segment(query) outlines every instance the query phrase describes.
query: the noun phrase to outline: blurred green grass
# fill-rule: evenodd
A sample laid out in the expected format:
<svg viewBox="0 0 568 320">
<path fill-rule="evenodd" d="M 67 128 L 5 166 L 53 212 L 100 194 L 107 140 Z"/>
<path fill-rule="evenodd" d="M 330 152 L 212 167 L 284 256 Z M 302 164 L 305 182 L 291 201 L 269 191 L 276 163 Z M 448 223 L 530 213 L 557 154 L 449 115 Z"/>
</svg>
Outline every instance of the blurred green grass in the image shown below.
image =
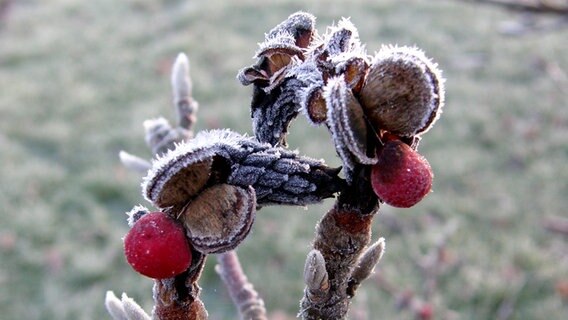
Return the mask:
<svg viewBox="0 0 568 320">
<path fill-rule="evenodd" d="M 2 319 L 106 319 L 103 301 L 105 290 L 126 291 L 150 311 L 151 305 L 151 281 L 133 272 L 123 259 L 121 239 L 127 229 L 124 212 L 142 201 L 139 188 L 140 177 L 120 167 L 116 153 L 122 149 L 146 157 L 150 155 L 143 141 L 142 120 L 161 115 L 172 118 L 168 69 L 177 52 L 185 52 L 190 56 L 195 98 L 200 102 L 198 129 L 229 127 L 242 133 L 251 131 L 248 107 L 251 89 L 241 87 L 234 78 L 238 69 L 250 64 L 257 44 L 270 28 L 297 10 L 305 10 L 317 15 L 319 32 L 342 16 L 351 17 L 371 54 L 383 44 L 418 45 L 439 63 L 447 79 L 447 102 L 443 117 L 421 144 L 421 153 L 428 158 L 435 172 L 434 192 L 413 209 L 399 210 L 384 206 L 374 226 L 375 237 L 386 236 L 388 249 L 378 272 L 398 288 L 420 294 L 425 282 L 415 261 L 434 247 L 450 224 L 457 231 L 449 235 L 446 249 L 450 258 L 459 261 L 459 268 L 442 274 L 431 300 L 439 315 L 451 309 L 458 319 L 496 319 L 508 304 L 514 309 L 508 319 L 564 319 L 568 311 L 567 302 L 554 290 L 557 284 L 568 279 L 568 240 L 544 230 L 542 220 L 551 216 L 568 217 L 568 43 L 568 29 L 509 38 L 496 32 L 500 23 L 516 17 L 494 8 L 469 6 L 452 1 L 291 1 L 276 1 L 261 6 L 254 1 L 223 1 L 131 0 L 126 1 L 16 0 L 0 25 L 0 233 L 0 312 Z M 264 208 L 259 214 L 252 234 L 238 250 L 246 271 L 272 312 L 294 317 L 303 286 L 300 275 L 317 220 L 332 202 L 308 208 Z M 395 301 L 372 280 L 367 282 L 354 301 L 353 318 L 411 319 L 409 312 L 396 310 Z M 290 146 L 309 156 L 325 158 L 330 164 L 339 165 L 325 129 L 310 127 L 302 117 L 293 125 Z M 212 319 L 233 319 L 233 307 L 213 269 L 215 259 L 210 259 L 202 280 L 203 296 Z"/>
</svg>

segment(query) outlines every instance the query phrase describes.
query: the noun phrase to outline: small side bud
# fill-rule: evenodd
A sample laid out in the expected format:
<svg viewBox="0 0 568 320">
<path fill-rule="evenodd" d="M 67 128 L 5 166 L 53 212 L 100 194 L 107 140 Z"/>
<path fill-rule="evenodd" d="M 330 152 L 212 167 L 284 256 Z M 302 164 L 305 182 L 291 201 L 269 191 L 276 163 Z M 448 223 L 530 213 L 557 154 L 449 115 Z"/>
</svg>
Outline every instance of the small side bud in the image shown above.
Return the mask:
<svg viewBox="0 0 568 320">
<path fill-rule="evenodd" d="M 349 286 L 348 290 L 350 295 L 353 296 L 359 285 L 373 273 L 375 267 L 378 263 L 382 257 L 386 246 L 384 237 L 380 239 L 366 249 L 359 259 L 358 264 L 352 273 L 351 278 L 349 282 Z"/>
<path fill-rule="evenodd" d="M 169 122 L 164 118 L 160 117 L 160 118 L 145 120 L 143 124 L 145 131 L 145 139 L 146 143 L 152 150 L 152 154 L 163 154 L 175 148 L 175 144 L 183 141 L 185 137 L 179 133 L 180 131 L 173 129 Z"/>
<path fill-rule="evenodd" d="M 143 173 L 147 172 L 151 167 L 151 163 L 146 160 L 135 155 L 129 153 L 125 151 L 121 150 L 119 153 L 119 157 L 121 162 L 127 169 L 138 172 Z"/>
<path fill-rule="evenodd" d="M 123 293 L 121 299 L 124 309 L 126 315 L 128 320 L 149 320 L 151 319 L 149 315 L 131 298 L 126 295 L 126 293 Z"/>
<path fill-rule="evenodd" d="M 197 121 L 196 117 L 196 113 L 198 109 L 198 104 L 192 97 L 192 82 L 189 73 L 189 59 L 184 53 L 180 53 L 177 57 L 172 69 L 171 82 L 173 93 L 173 100 L 178 116 L 178 126 L 189 131 L 193 125 Z M 187 135 L 190 133 L 183 133 Z"/>
<path fill-rule="evenodd" d="M 313 249 L 308 253 L 304 269 L 304 281 L 306 285 L 306 293 L 308 298 L 313 301 L 317 300 L 321 301 L 327 296 L 330 286 L 324 258 L 319 250 Z"/>
<path fill-rule="evenodd" d="M 192 96 L 192 84 L 191 80 L 189 76 L 189 60 L 187 56 L 183 53 L 179 53 L 176 59 L 172 68 L 171 83 L 173 89 L 174 103 L 178 104 L 179 101 L 186 100 Z"/>
<path fill-rule="evenodd" d="M 105 307 L 113 320 L 128 320 L 123 306 L 121 301 L 117 298 L 113 291 L 108 291 L 106 292 L 105 301 Z"/>
</svg>

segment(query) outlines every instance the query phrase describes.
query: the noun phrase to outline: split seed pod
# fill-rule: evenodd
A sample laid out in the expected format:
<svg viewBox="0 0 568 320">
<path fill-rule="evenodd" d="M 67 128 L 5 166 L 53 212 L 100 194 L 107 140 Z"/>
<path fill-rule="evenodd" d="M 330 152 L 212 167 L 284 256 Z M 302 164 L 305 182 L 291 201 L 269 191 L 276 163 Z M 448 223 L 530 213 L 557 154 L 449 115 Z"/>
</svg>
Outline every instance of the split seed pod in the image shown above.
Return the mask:
<svg viewBox="0 0 568 320">
<path fill-rule="evenodd" d="M 286 138 L 289 125 L 299 113 L 300 103 L 296 93 L 300 91 L 302 84 L 292 76 L 290 76 L 288 71 L 305 59 L 303 50 L 310 44 L 315 33 L 315 17 L 307 13 L 299 12 L 293 14 L 266 34 L 265 41 L 260 44 L 260 48 L 255 55 L 257 63 L 238 72 L 237 79 L 244 85 L 253 84 L 253 97 L 251 103 L 251 116 L 253 120 L 253 128 L 255 136 L 259 141 L 282 146 L 287 146 Z"/>
<path fill-rule="evenodd" d="M 343 74 L 346 82 L 347 86 L 352 89 L 355 93 L 359 93 L 363 85 L 367 71 L 369 66 L 367 60 L 363 57 L 357 56 L 353 56 L 348 58 L 343 62 L 337 65 L 336 69 L 338 74 Z"/>
<path fill-rule="evenodd" d="M 233 249 L 244 240 L 250 231 L 255 217 L 256 207 L 255 193 L 253 187 L 243 188 L 226 184 L 219 184 L 206 189 L 193 201 L 186 206 L 180 216 L 185 226 L 194 248 L 199 251 L 206 254 L 226 252 Z"/>
<path fill-rule="evenodd" d="M 327 105 L 327 119 L 333 138 L 337 150 L 347 166 L 355 161 L 362 164 L 372 164 L 376 163 L 376 158 L 367 157 L 368 142 L 367 133 L 367 125 L 362 108 L 358 101 L 354 96 L 352 92 L 347 86 L 343 77 L 337 77 L 329 80 L 325 90 L 325 98 Z"/>
<path fill-rule="evenodd" d="M 306 91 L 305 96 L 305 103 L 304 107 L 305 111 L 307 117 L 310 122 L 316 125 L 323 123 L 327 118 L 327 109 L 326 102 L 323 96 L 323 89 L 318 86 L 313 86 Z"/>
<path fill-rule="evenodd" d="M 426 132 L 434 123 L 440 115 L 444 99 L 443 80 L 436 64 L 432 63 L 421 51 L 415 48 L 386 46 L 382 48 L 374 58 L 371 64 L 370 69 L 360 93 L 360 98 L 366 115 L 376 131 L 385 130 L 400 136 L 409 137 Z"/>
<path fill-rule="evenodd" d="M 301 156 L 289 150 L 272 146 L 228 130 L 201 131 L 195 138 L 180 144 L 176 148 L 154 162 L 142 185 L 143 193 L 147 200 L 159 208 L 176 213 L 197 197 L 204 190 L 218 184 L 228 184 L 247 189 L 250 185 L 255 189 L 258 206 L 273 204 L 304 205 L 319 202 L 326 198 L 330 197 L 343 188 L 344 183 L 338 176 L 339 170 L 327 167 L 323 161 Z"/>
<path fill-rule="evenodd" d="M 343 181 L 337 177 L 339 170 L 327 168 L 321 161 L 299 156 L 295 153 L 284 149 L 270 146 L 228 130 L 213 130 L 199 133 L 195 138 L 179 145 L 172 151 L 155 161 L 143 184 L 143 195 L 157 207 L 183 221 L 195 249 L 203 253 L 219 253 L 235 248 L 248 234 L 254 220 L 256 207 L 268 204 L 304 205 L 321 201 L 325 198 L 330 197 L 343 187 Z"/>
</svg>

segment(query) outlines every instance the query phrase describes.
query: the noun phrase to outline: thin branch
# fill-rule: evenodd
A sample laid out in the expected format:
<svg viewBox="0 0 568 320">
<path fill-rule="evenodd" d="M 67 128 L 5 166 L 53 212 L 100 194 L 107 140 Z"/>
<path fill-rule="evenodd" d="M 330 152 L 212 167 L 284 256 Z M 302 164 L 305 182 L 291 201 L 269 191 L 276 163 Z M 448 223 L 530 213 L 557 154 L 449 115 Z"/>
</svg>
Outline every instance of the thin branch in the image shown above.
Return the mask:
<svg viewBox="0 0 568 320">
<path fill-rule="evenodd" d="M 309 285 L 304 291 L 304 296 L 301 301 L 300 315 L 305 319 L 344 319 L 349 309 L 350 303 L 354 293 L 350 288 L 350 282 L 353 271 L 359 263 L 359 258 L 366 249 L 371 239 L 371 227 L 374 214 L 378 212 L 378 201 L 370 186 L 368 167 L 356 166 L 354 183 L 340 194 L 333 208 L 322 218 L 317 227 L 313 248 L 320 252 L 324 259 L 329 284 L 329 288 L 326 296 L 317 295 L 315 300 Z"/>
<path fill-rule="evenodd" d="M 557 217 L 549 217 L 544 220 L 543 225 L 546 230 L 564 235 L 564 236 L 568 236 L 568 220 L 567 218 Z"/>
<path fill-rule="evenodd" d="M 136 172 L 145 173 L 151 168 L 150 162 L 142 158 L 122 150 L 119 153 L 119 157 L 121 162 L 126 168 Z"/>
<path fill-rule="evenodd" d="M 241 319 L 246 320 L 264 320 L 268 319 L 266 313 L 263 300 L 259 296 L 252 285 L 248 280 L 242 268 L 237 255 L 236 251 L 230 251 L 225 253 L 217 255 L 218 264 L 215 269 L 225 284 L 232 299 L 239 312 Z"/>
<path fill-rule="evenodd" d="M 568 3 L 561 5 L 557 2 L 553 3 L 549 1 L 529 1 L 499 0 L 462 0 L 462 1 L 471 3 L 475 3 L 499 6 L 510 10 L 523 12 L 527 12 L 541 14 L 564 15 L 568 15 Z"/>
<path fill-rule="evenodd" d="M 197 265 L 197 270 L 190 267 L 189 271 L 175 277 L 162 280 L 155 280 L 153 289 L 154 305 L 152 319 L 159 320 L 204 320 L 208 319 L 208 313 L 199 297 L 200 291 L 201 290 L 197 283 L 203 269 L 205 259 L 203 258 Z"/>
<path fill-rule="evenodd" d="M 205 255 L 193 250 L 192 255 L 192 263 L 187 271 L 173 278 L 154 280 L 153 295 L 155 303 L 151 319 L 174 320 L 204 320 L 208 318 L 208 314 L 199 296 L 201 290 L 197 283 L 202 272 L 205 262 Z M 144 122 L 146 134 L 145 141 L 155 157 L 175 147 L 176 143 L 189 139 L 193 136 L 191 129 L 196 119 L 197 103 L 191 98 L 191 81 L 189 77 L 189 63 L 184 53 L 178 55 L 172 71 L 172 84 L 174 95 L 174 101 L 180 118 L 178 127 L 172 128 L 167 120 L 163 118 L 148 120 Z M 107 294 L 106 306 L 113 317 L 120 319 L 144 319 L 142 313 L 138 312 L 142 318 L 132 318 L 130 313 L 136 315 L 137 311 L 141 311 L 133 301 L 125 300 L 126 295 L 123 296 L 122 304 L 111 295 Z M 147 171 L 150 166 L 149 162 L 137 156 L 121 151 L 119 155 L 122 163 L 128 168 L 137 171 Z"/>
</svg>

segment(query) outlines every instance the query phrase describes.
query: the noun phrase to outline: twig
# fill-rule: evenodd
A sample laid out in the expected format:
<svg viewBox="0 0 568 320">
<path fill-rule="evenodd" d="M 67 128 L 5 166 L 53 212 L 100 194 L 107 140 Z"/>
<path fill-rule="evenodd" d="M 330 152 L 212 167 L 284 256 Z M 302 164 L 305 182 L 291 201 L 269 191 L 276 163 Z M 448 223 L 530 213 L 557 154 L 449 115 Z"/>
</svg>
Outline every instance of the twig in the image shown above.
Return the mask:
<svg viewBox="0 0 568 320">
<path fill-rule="evenodd" d="M 557 217 L 549 217 L 544 220 L 543 224 L 544 228 L 548 230 L 549 231 L 561 234 L 565 236 L 568 236 L 568 220 L 567 218 Z"/>
<path fill-rule="evenodd" d="M 192 84 L 189 75 L 189 60 L 185 54 L 180 53 L 177 58 L 172 69 L 172 75 L 171 82 L 173 90 L 173 101 L 178 117 L 178 125 L 175 129 L 171 128 L 165 119 L 160 119 L 145 123 L 148 144 L 155 154 L 164 153 L 181 141 L 187 141 L 193 137 L 192 129 L 197 120 L 196 113 L 198 109 L 198 104 L 192 97 Z M 165 281 L 155 281 L 154 294 L 156 305 L 154 311 L 158 319 L 207 319 L 207 312 L 203 304 L 198 298 L 200 289 L 197 282 L 205 260 L 203 256 L 202 262 L 195 265 L 198 270 L 192 277 L 191 269 L 185 276 L 179 276 L 172 280 L 177 281 L 178 285 L 171 285 L 172 278 Z M 218 265 L 216 269 L 227 288 L 243 319 L 266 319 L 266 313 L 263 302 L 247 279 L 241 267 L 236 252 L 231 251 L 218 256 Z"/>
<path fill-rule="evenodd" d="M 205 255 L 193 250 L 192 255 L 192 263 L 187 271 L 173 278 L 158 280 L 154 281 L 153 295 L 155 304 L 152 314 L 152 319 L 173 320 L 201 320 L 207 319 L 208 315 L 204 305 L 199 298 L 200 288 L 197 283 L 205 263 Z M 144 125 L 146 132 L 146 141 L 155 158 L 174 148 L 177 143 L 187 140 L 193 136 L 191 129 L 196 119 L 197 104 L 191 97 L 191 82 L 189 78 L 189 66 L 187 58 L 184 54 L 179 54 L 172 71 L 172 82 L 174 102 L 179 118 L 179 126 L 173 129 L 165 118 L 144 121 Z M 126 299 L 124 294 L 121 302 L 112 294 L 107 294 L 106 304 L 107 308 L 114 319 L 145 319 L 143 310 L 131 300 Z M 140 172 L 147 171 L 150 167 L 150 162 L 121 150 L 119 155 L 122 163 L 128 168 Z M 133 318 L 127 313 L 130 309 L 141 312 L 135 313 Z M 129 305 L 137 307 L 128 309 Z"/>
<path fill-rule="evenodd" d="M 518 21 L 514 21 L 502 23 L 499 29 L 500 33 L 510 36 L 519 36 L 529 33 L 554 31 L 568 26 L 568 1 L 563 5 L 557 2 L 542 0 L 531 1 L 527 0 L 523 1 L 505 0 L 460 0 L 458 1 L 474 4 L 490 5 L 521 13 Z M 542 21 L 536 18 L 545 16 L 558 18 L 557 19 Z"/>
<path fill-rule="evenodd" d="M 218 264 L 215 269 L 225 284 L 231 297 L 233 302 L 239 311 L 242 320 L 263 320 L 267 319 L 266 311 L 263 300 L 259 296 L 252 285 L 248 280 L 244 273 L 235 251 L 230 251 L 225 253 L 217 255 Z"/>
<path fill-rule="evenodd" d="M 208 314 L 199 297 L 200 289 L 197 283 L 205 263 L 205 256 L 195 251 L 192 256 L 200 258 L 194 260 L 187 271 L 173 278 L 162 280 L 155 280 L 153 291 L 155 305 L 153 312 L 153 319 L 172 320 L 176 319 L 201 320 L 208 319 Z M 155 156 L 162 154 L 175 147 L 176 143 L 192 138 L 191 126 L 193 122 L 185 123 L 185 127 L 171 128 L 167 120 L 160 118 L 156 120 L 148 120 L 143 123 L 146 130 L 146 141 Z M 188 75 L 189 70 L 187 57 L 181 52 L 177 58 L 172 69 L 172 85 L 174 97 L 188 97 L 191 93 L 191 82 Z M 189 109 L 183 110 L 186 119 L 194 119 L 197 108 Z M 180 114 L 179 99 L 174 99 L 174 105 Z"/>
<path fill-rule="evenodd" d="M 207 320 L 208 314 L 203 303 L 199 298 L 200 288 L 197 283 L 204 265 L 205 259 L 203 258 L 196 264 L 192 263 L 189 271 L 175 277 L 163 280 L 155 280 L 153 291 L 153 295 L 155 304 L 153 312 L 152 318 L 158 320 Z M 193 271 L 192 267 L 196 267 Z"/>
<path fill-rule="evenodd" d="M 371 225 L 374 214 L 378 212 L 378 201 L 371 188 L 368 179 L 368 167 L 358 166 L 356 169 L 357 173 L 355 182 L 341 193 L 334 206 L 322 219 L 317 226 L 313 247 L 320 252 L 325 261 L 325 267 L 329 281 L 329 289 L 325 296 L 318 296 L 315 300 L 308 285 L 304 293 L 301 303 L 300 315 L 305 319 L 344 319 L 347 313 L 354 291 L 349 291 L 352 272 L 358 264 L 360 255 L 364 252 L 371 239 Z"/>
<path fill-rule="evenodd" d="M 552 3 L 548 1 L 525 1 L 503 0 L 461 0 L 466 2 L 500 6 L 507 9 L 515 11 L 528 12 L 541 14 L 564 15 L 568 15 L 568 3 L 565 5 L 560 5 L 556 3 Z"/>
<path fill-rule="evenodd" d="M 145 173 L 151 168 L 151 163 L 146 160 L 142 158 L 122 150 L 119 153 L 119 157 L 122 164 L 128 169 L 136 172 Z"/>
</svg>

